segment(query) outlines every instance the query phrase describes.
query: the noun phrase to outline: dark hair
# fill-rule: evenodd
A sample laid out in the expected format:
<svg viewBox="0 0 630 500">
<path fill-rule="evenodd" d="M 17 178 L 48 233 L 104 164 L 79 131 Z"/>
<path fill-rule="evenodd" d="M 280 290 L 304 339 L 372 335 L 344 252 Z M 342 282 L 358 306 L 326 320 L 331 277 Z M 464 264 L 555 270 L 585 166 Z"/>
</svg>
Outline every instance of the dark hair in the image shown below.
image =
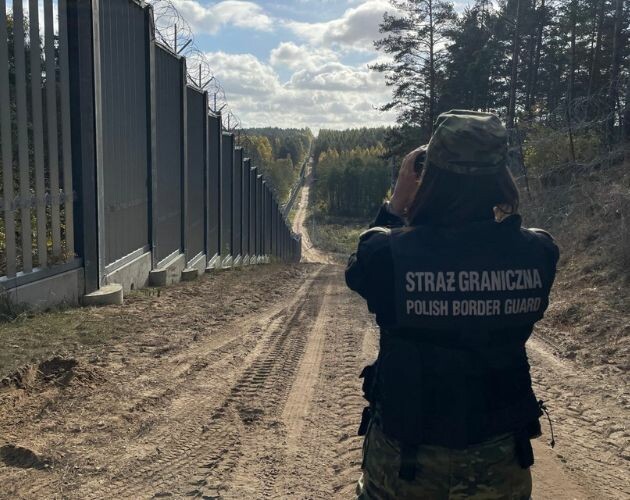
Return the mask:
<svg viewBox="0 0 630 500">
<path fill-rule="evenodd" d="M 463 225 L 474 221 L 495 219 L 494 208 L 498 208 L 506 215 L 517 213 L 520 199 L 518 189 L 511 174 L 507 168 L 501 169 L 497 174 L 487 175 L 466 175 L 454 173 L 429 164 L 423 170 L 418 189 L 408 212 L 409 225 L 454 226 Z"/>
</svg>

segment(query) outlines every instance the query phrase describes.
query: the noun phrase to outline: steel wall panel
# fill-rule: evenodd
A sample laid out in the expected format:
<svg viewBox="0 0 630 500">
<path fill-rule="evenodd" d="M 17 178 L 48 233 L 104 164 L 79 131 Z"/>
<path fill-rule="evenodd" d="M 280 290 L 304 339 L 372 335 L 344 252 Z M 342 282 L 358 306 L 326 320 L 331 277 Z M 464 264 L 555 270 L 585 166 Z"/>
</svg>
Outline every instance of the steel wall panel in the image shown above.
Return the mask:
<svg viewBox="0 0 630 500">
<path fill-rule="evenodd" d="M 234 156 L 234 138 L 232 134 L 227 133 L 223 133 L 222 138 L 221 178 L 221 257 L 227 257 L 232 255 L 232 184 Z"/>
<path fill-rule="evenodd" d="M 156 164 L 157 186 L 156 206 L 157 218 L 154 227 L 156 234 L 156 257 L 159 262 L 177 251 L 182 251 L 183 217 L 183 157 L 182 153 L 183 143 L 182 131 L 183 103 L 182 94 L 184 90 L 183 73 L 180 59 L 164 49 L 156 47 L 155 55 L 156 101 L 156 156 L 154 160 Z"/>
<path fill-rule="evenodd" d="M 242 202 L 243 180 L 242 171 L 243 173 L 243 148 L 237 147 L 234 154 L 233 184 L 232 187 L 232 253 L 235 257 L 243 255 L 242 248 Z"/>
<path fill-rule="evenodd" d="M 277 222 L 275 206 L 275 201 L 272 196 L 271 203 L 271 242 L 270 253 L 275 256 L 277 256 L 276 246 L 277 226 Z"/>
<path fill-rule="evenodd" d="M 207 114 L 204 95 L 191 87 L 187 87 L 187 158 L 188 162 L 187 179 L 187 209 L 186 222 L 187 226 L 186 237 L 186 259 L 190 260 L 205 251 L 205 216 L 206 212 L 205 203 L 206 164 L 205 145 L 205 123 Z"/>
<path fill-rule="evenodd" d="M 208 257 L 211 258 L 220 253 L 221 203 L 221 180 L 220 176 L 221 168 L 221 144 L 222 128 L 220 116 L 208 116 L 208 146 L 209 150 L 208 201 Z"/>
<path fill-rule="evenodd" d="M 263 209 L 262 232 L 262 254 L 268 257 L 269 253 L 270 230 L 269 217 L 269 191 L 267 182 L 263 180 L 263 189 L 262 198 L 263 204 L 262 211 Z"/>
<path fill-rule="evenodd" d="M 245 257 L 249 255 L 250 219 L 250 183 L 251 161 L 247 159 L 243 161 L 242 178 L 242 253 Z"/>
<path fill-rule="evenodd" d="M 128 0 L 102 0 L 100 14 L 100 67 L 102 142 L 102 162 L 103 222 L 103 263 L 107 265 L 137 250 L 149 246 L 149 164 L 148 160 L 149 142 L 148 119 L 148 44 L 146 18 L 142 7 Z"/>
<path fill-rule="evenodd" d="M 250 169 L 249 177 L 250 181 L 250 191 L 249 214 L 249 218 L 250 222 L 249 227 L 249 243 L 248 252 L 250 257 L 257 255 L 256 246 L 257 203 L 257 191 L 256 186 L 257 168 L 255 167 Z"/>
<path fill-rule="evenodd" d="M 258 256 L 262 256 L 264 253 L 262 246 L 263 242 L 263 180 L 262 175 L 257 175 L 256 180 L 256 220 L 257 218 L 256 227 L 256 252 Z"/>
</svg>

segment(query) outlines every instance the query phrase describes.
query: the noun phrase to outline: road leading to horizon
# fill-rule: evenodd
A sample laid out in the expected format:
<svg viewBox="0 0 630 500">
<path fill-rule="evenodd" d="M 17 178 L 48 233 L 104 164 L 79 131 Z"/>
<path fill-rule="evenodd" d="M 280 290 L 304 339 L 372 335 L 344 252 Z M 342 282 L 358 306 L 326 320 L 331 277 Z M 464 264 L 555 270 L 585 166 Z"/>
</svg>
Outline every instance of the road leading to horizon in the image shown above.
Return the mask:
<svg viewBox="0 0 630 500">
<path fill-rule="evenodd" d="M 0 391 L 0 498 L 140 499 L 145 498 L 263 499 L 352 499 L 360 470 L 362 439 L 356 436 L 362 408 L 360 370 L 378 354 L 378 331 L 361 298 L 344 287 L 343 268 L 330 262 L 326 254 L 312 247 L 304 232 L 304 263 L 293 266 L 256 266 L 211 274 L 198 281 L 162 289 L 160 296 L 136 294 L 124 306 L 85 311 L 84 325 L 114 323 L 121 334 L 101 346 L 78 351 L 70 362 L 53 359 L 37 371 L 20 371 Z M 604 381 L 591 379 L 555 357 L 540 336 L 529 343 L 536 389 L 541 397 L 549 399 L 558 445 L 552 452 L 541 439 L 536 441 L 537 461 L 534 470 L 536 499 L 617 499 L 630 497 L 627 468 L 613 458 L 605 434 L 611 425 L 623 427 L 627 415 Z M 309 175 L 294 226 L 303 232 L 311 180 Z"/>
</svg>

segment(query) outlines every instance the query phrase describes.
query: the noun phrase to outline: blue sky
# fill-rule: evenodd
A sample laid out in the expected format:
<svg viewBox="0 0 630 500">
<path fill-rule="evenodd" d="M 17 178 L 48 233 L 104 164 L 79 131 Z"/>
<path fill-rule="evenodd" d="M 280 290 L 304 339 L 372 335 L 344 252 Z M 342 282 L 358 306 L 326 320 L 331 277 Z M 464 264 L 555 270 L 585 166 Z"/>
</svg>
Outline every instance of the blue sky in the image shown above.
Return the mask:
<svg viewBox="0 0 630 500">
<path fill-rule="evenodd" d="M 384 12 L 393 10 L 387 0 L 270 0 L 266 1 L 230 0 L 217 1 L 203 0 L 171 0 L 191 28 L 196 46 L 205 53 L 213 73 L 225 89 L 230 108 L 240 119 L 244 127 L 261 126 L 302 127 L 307 126 L 313 129 L 387 125 L 393 123 L 393 115 L 379 112 L 374 107 L 387 101 L 390 91 L 385 85 L 382 76 L 368 69 L 367 65 L 381 56 L 373 49 L 372 42 L 378 35 L 378 26 Z"/>
</svg>

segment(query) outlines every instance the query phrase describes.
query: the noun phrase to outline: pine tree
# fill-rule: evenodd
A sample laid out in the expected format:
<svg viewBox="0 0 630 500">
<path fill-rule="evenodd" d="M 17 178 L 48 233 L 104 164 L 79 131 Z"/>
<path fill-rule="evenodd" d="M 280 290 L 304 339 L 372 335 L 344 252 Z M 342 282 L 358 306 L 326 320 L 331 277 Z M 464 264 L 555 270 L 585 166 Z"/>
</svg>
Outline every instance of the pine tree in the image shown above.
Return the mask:
<svg viewBox="0 0 630 500">
<path fill-rule="evenodd" d="M 438 95 L 438 75 L 443 65 L 444 47 L 447 35 L 456 18 L 454 11 L 453 4 L 444 0 L 389 0 L 397 12 L 393 14 L 386 13 L 379 31 L 387 36 L 375 42 L 375 47 L 390 57 L 391 61 L 375 64 L 372 69 L 385 73 L 387 86 L 393 87 L 392 100 L 380 108 L 385 111 L 394 109 L 398 111 L 398 122 L 421 127 L 430 133 L 436 114 Z"/>
</svg>

